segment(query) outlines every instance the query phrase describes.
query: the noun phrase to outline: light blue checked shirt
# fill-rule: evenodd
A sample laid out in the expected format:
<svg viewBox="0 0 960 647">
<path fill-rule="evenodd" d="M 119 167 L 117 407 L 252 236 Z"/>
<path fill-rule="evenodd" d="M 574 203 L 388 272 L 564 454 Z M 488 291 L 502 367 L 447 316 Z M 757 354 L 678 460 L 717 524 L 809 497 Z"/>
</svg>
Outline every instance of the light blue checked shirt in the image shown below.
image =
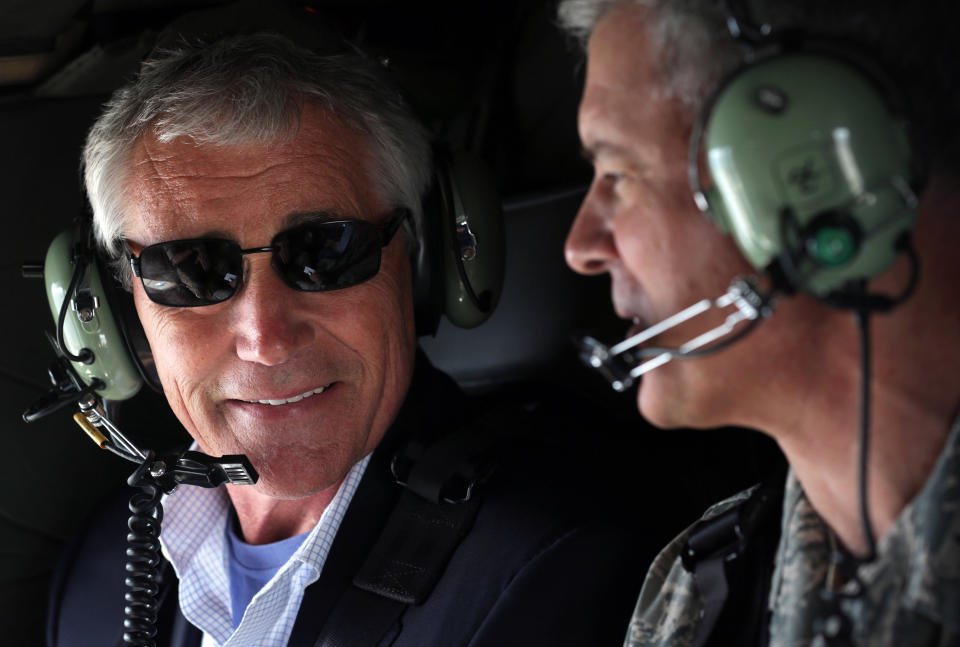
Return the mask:
<svg viewBox="0 0 960 647">
<path fill-rule="evenodd" d="M 229 547 L 225 532 L 230 518 L 230 501 L 225 488 L 183 487 L 164 500 L 164 516 L 161 540 L 164 555 L 171 563 L 179 579 L 180 606 L 184 616 L 203 631 L 202 647 L 269 647 L 286 645 L 296 619 L 305 588 L 318 579 L 337 531 L 369 461 L 368 455 L 352 468 L 317 524 L 292 556 L 251 600 L 238 627 L 234 630 L 231 611 L 229 572 Z"/>
</svg>

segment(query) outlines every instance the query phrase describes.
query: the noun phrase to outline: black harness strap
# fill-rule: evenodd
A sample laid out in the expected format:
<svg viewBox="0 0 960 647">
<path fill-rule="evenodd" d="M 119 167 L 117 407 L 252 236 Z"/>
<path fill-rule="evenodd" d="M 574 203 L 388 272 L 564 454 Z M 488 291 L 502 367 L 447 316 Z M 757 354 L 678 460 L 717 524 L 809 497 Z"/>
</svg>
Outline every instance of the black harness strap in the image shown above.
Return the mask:
<svg viewBox="0 0 960 647">
<path fill-rule="evenodd" d="M 314 647 L 373 647 L 382 643 L 392 629 L 398 630 L 398 623 L 409 606 L 423 603 L 436 585 L 456 549 L 471 528 L 481 503 L 475 492 L 492 474 L 497 464 L 504 435 L 498 428 L 485 424 L 477 424 L 446 436 L 428 446 L 412 443 L 394 459 L 391 468 L 397 481 L 405 487 L 379 538 L 348 589 L 340 599 L 323 627 Z"/>
<path fill-rule="evenodd" d="M 480 506 L 476 498 L 460 503 L 431 503 L 407 490 L 401 496 L 381 536 L 354 580 L 329 617 L 316 644 L 317 647 L 362 647 L 378 645 L 410 605 L 420 604 L 428 597 L 460 542 L 469 530 Z"/>
<path fill-rule="evenodd" d="M 468 532 L 479 508 L 479 502 L 476 498 L 460 503 L 431 503 L 408 491 L 403 493 L 380 538 L 352 584 L 361 589 L 406 604 L 420 604 L 428 597 L 460 542 Z"/>
<path fill-rule="evenodd" d="M 774 556 L 779 537 L 783 479 L 777 474 L 778 483 L 757 486 L 749 496 L 717 516 L 697 523 L 692 529 L 681 557 L 684 568 L 693 574 L 704 605 L 704 613 L 692 647 L 704 647 L 708 645 L 758 645 L 766 642 L 763 624 Z"/>
<path fill-rule="evenodd" d="M 380 644 L 389 631 L 396 625 L 407 608 L 406 604 L 352 586 L 347 589 L 327 620 L 315 647 L 368 647 Z"/>
<path fill-rule="evenodd" d="M 752 496 L 716 517 L 698 523 L 692 530 L 682 556 L 684 566 L 693 573 L 704 605 L 704 610 L 698 633 L 691 647 L 703 647 L 710 636 L 729 596 L 726 568 L 727 562 L 738 557 L 743 549 L 745 541 L 740 524 L 741 511 L 752 501 Z"/>
</svg>

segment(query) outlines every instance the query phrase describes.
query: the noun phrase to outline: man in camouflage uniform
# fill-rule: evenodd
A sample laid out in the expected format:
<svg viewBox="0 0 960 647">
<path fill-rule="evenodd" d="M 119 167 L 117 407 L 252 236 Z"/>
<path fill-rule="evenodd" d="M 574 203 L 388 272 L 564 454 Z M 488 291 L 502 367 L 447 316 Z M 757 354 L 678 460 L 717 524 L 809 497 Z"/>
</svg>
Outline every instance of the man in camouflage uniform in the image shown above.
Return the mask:
<svg viewBox="0 0 960 647">
<path fill-rule="evenodd" d="M 873 317 L 866 487 L 858 487 L 862 355 L 851 313 L 803 293 L 782 298 L 771 318 L 726 350 L 696 359 L 672 361 L 644 375 L 636 398 L 647 419 L 660 427 L 750 427 L 775 438 L 790 465 L 786 476 L 712 507 L 701 521 L 665 548 L 651 567 L 627 635 L 626 646 L 777 645 L 960 645 L 960 371 L 960 307 L 957 300 L 960 188 L 956 59 L 946 28 L 957 23 L 955 3 L 846 2 L 769 0 L 736 4 L 755 20 L 750 26 L 841 42 L 871 60 L 897 88 L 926 180 L 918 185 L 913 243 L 921 269 L 915 291 L 888 313 Z M 701 299 L 723 294 L 733 277 L 755 273 L 734 241 L 699 213 L 692 199 L 687 163 L 692 129 L 713 87 L 743 62 L 743 52 L 729 31 L 730 4 L 707 0 L 562 0 L 559 21 L 586 46 L 588 65 L 578 129 L 596 175 L 565 244 L 568 263 L 583 274 L 610 273 L 614 306 L 621 317 L 633 320 L 630 336 Z M 868 283 L 871 293 L 898 294 L 910 280 L 910 262 L 899 260 Z M 731 518 L 732 548 L 699 561 L 693 544 Z M 674 349 L 723 319 L 675 327 L 648 341 L 651 346 Z M 720 564 L 712 573 L 701 564 Z"/>
</svg>

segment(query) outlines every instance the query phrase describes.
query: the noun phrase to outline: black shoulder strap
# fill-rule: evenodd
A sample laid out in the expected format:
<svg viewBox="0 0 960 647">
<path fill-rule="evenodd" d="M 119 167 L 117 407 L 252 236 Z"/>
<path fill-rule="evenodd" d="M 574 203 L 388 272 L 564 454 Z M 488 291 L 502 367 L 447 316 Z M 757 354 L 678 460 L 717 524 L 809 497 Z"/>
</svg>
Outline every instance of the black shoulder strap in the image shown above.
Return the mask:
<svg viewBox="0 0 960 647">
<path fill-rule="evenodd" d="M 391 468 L 397 481 L 405 487 L 378 540 L 354 579 L 329 616 L 316 642 L 315 647 L 372 647 L 381 643 L 409 606 L 421 604 L 431 593 L 457 547 L 470 530 L 480 506 L 477 490 L 492 474 L 498 463 L 504 437 L 501 425 L 493 426 L 489 419 L 448 435 L 428 446 L 411 443 L 394 458 Z"/>
<path fill-rule="evenodd" d="M 684 567 L 694 575 L 704 606 L 704 613 L 692 647 L 704 647 L 710 645 L 756 645 L 765 643 L 763 623 L 774 557 L 779 538 L 784 478 L 778 473 L 775 480 L 759 485 L 744 499 L 715 517 L 698 522 L 692 529 L 681 557 Z"/>
</svg>

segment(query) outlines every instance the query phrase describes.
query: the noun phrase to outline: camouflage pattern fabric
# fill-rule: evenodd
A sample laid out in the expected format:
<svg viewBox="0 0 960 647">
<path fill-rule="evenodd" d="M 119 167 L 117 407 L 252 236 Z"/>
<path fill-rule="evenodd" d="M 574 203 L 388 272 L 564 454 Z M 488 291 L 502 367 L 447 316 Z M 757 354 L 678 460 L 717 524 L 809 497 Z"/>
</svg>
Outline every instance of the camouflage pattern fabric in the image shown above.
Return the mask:
<svg viewBox="0 0 960 647">
<path fill-rule="evenodd" d="M 879 541 L 876 560 L 859 568 L 859 577 L 867 589 L 864 595 L 841 601 L 841 607 L 853 623 L 854 644 L 865 647 L 960 647 L 960 418 L 954 423 L 945 447 L 923 489 L 903 510 L 889 532 Z M 810 504 L 792 472 L 787 476 L 781 534 L 770 594 L 770 647 L 808 647 L 815 643 L 813 625 L 826 611 L 820 595 L 830 574 L 830 556 L 835 542 L 832 533 Z M 695 579 L 683 567 L 679 557 L 690 531 L 685 531 L 663 550 L 652 565 L 645 582 L 624 643 L 625 647 L 688 647 L 697 635 L 703 607 Z M 708 510 L 704 518 L 714 517 L 750 493 L 743 493 Z M 839 591 L 851 594 L 855 582 L 847 582 Z"/>
<path fill-rule="evenodd" d="M 666 647 L 688 647 L 696 638 L 703 609 L 703 604 L 693 575 L 683 567 L 680 556 L 689 536 L 690 527 L 671 542 L 655 559 L 644 582 L 625 642 L 625 647 L 649 646 Z M 754 487 L 709 508 L 703 516 L 704 521 L 715 517 L 750 497 Z"/>
</svg>

